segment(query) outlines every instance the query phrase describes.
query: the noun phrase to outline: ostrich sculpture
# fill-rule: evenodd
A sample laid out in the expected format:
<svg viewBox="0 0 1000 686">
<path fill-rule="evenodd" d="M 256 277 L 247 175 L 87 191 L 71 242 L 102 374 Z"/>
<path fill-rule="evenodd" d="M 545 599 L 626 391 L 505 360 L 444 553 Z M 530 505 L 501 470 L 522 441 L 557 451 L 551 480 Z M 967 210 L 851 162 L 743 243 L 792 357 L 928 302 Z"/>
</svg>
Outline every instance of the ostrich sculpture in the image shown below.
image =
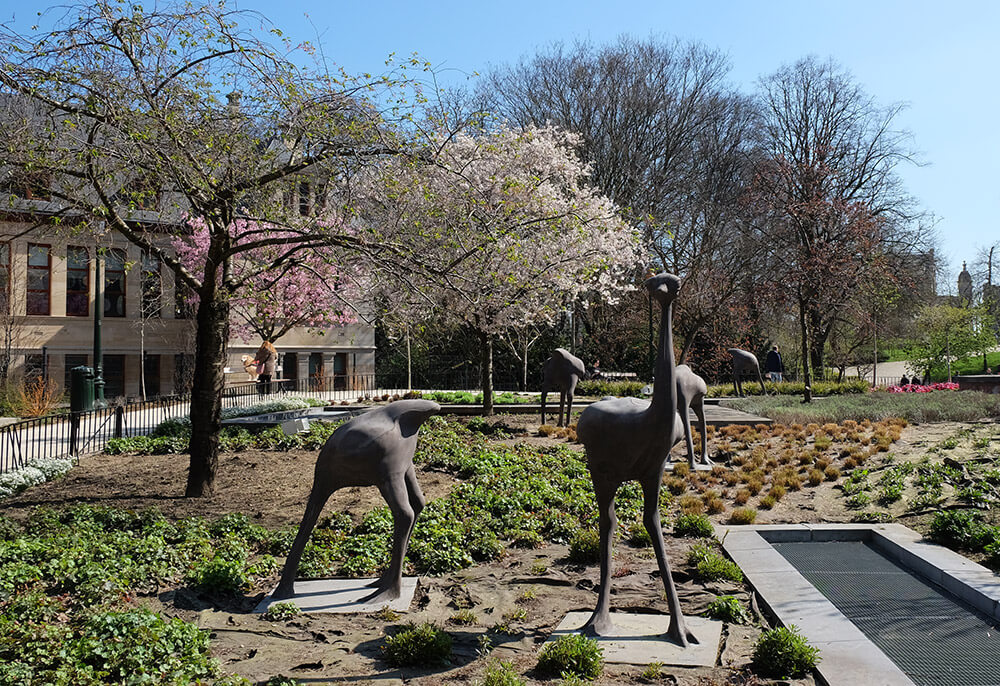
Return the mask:
<svg viewBox="0 0 1000 686">
<path fill-rule="evenodd" d="M 738 397 L 743 397 L 742 380 L 742 375 L 745 370 L 755 372 L 762 390 L 762 395 L 766 395 L 766 391 L 760 370 L 758 361 L 755 355 L 747 351 L 731 347 L 728 351 L 732 357 L 733 365 L 734 389 Z"/>
<path fill-rule="evenodd" d="M 320 514 L 329 497 L 339 488 L 376 485 L 391 510 L 394 525 L 390 566 L 374 584 L 375 590 L 360 601 L 366 603 L 381 603 L 396 599 L 400 595 L 403 560 L 416 518 L 425 505 L 425 500 L 415 476 L 413 461 L 419 427 L 431 416 L 440 411 L 440 405 L 428 400 L 413 399 L 396 401 L 386 406 L 372 410 L 345 423 L 333 433 L 321 449 L 315 469 L 313 485 L 302 521 L 286 561 L 279 584 L 272 596 L 275 600 L 294 596 L 294 582 L 302 553 Z"/>
<path fill-rule="evenodd" d="M 712 461 L 708 458 L 708 449 L 707 424 L 704 406 L 704 400 L 707 394 L 707 385 L 703 378 L 693 372 L 688 365 L 678 365 L 675 369 L 675 380 L 677 392 L 678 413 L 682 422 L 689 464 L 693 470 L 696 466 L 696 462 L 691 427 L 689 410 L 693 409 L 699 421 L 699 429 L 701 436 L 701 450 L 700 465 L 711 465 Z"/>
<path fill-rule="evenodd" d="M 650 401 L 633 398 L 604 399 L 585 408 L 578 421 L 577 432 L 580 442 L 584 444 L 599 511 L 600 545 L 600 584 L 598 602 L 592 615 L 583 628 L 583 632 L 605 636 L 613 631 L 609 608 L 613 538 L 617 525 L 614 500 L 618 487 L 627 480 L 638 480 L 643 490 L 643 522 L 651 538 L 671 615 L 667 636 L 683 646 L 699 642 L 686 626 L 665 553 L 659 511 L 659 496 L 663 470 L 671 448 L 681 438 L 683 426 L 677 411 L 677 391 L 675 383 L 671 323 L 671 308 L 680 286 L 679 277 L 663 273 L 646 280 L 645 285 L 651 296 L 660 305 L 661 317 L 655 371 L 656 383 Z"/>
<path fill-rule="evenodd" d="M 584 363 L 578 358 L 563 348 L 557 348 L 543 366 L 543 376 L 541 392 L 541 423 L 545 425 L 546 399 L 548 391 L 556 390 L 560 391 L 559 415 L 558 426 L 563 426 L 563 408 L 566 404 L 565 424 L 569 425 L 575 389 L 579 380 L 586 378 L 586 371 Z"/>
</svg>

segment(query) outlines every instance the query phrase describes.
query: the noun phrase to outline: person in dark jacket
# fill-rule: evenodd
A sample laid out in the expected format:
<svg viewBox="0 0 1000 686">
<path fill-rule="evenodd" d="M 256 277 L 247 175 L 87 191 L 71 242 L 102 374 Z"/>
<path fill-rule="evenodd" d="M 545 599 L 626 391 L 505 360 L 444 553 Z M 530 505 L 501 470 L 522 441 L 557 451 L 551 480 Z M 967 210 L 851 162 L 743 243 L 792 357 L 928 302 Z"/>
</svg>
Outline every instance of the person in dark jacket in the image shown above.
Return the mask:
<svg viewBox="0 0 1000 686">
<path fill-rule="evenodd" d="M 780 354 L 778 345 L 773 345 L 771 350 L 767 354 L 765 362 L 765 372 L 771 381 L 776 382 L 781 382 L 784 372 L 783 361 Z"/>
</svg>

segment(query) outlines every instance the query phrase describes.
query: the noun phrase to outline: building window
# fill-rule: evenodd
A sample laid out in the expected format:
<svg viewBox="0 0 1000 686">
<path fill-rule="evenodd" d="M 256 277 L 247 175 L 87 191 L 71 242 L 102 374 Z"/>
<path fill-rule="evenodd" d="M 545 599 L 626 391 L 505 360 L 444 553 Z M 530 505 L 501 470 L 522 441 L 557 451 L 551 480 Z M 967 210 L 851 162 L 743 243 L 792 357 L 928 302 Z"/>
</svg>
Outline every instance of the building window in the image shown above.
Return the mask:
<svg viewBox="0 0 1000 686">
<path fill-rule="evenodd" d="M 160 396 L 160 378 L 161 356 L 154 354 L 146 354 L 144 361 L 143 368 L 145 392 L 145 398 Z"/>
<path fill-rule="evenodd" d="M 24 378 L 27 381 L 32 381 L 38 379 L 44 379 L 46 376 L 46 356 L 42 354 L 29 354 L 25 355 Z"/>
<path fill-rule="evenodd" d="M 27 294 L 26 313 L 30 315 L 50 315 L 50 308 L 51 265 L 50 250 L 49 245 L 28 244 Z"/>
<path fill-rule="evenodd" d="M 125 393 L 124 386 L 124 367 L 125 355 L 103 355 L 103 364 L 102 375 L 105 382 L 105 389 L 104 394 L 106 399 L 111 399 L 124 397 Z"/>
<path fill-rule="evenodd" d="M 190 393 L 193 384 L 194 368 L 194 356 L 190 354 L 174 354 L 174 394 L 185 394 Z"/>
<path fill-rule="evenodd" d="M 64 356 L 64 389 L 68 392 L 71 386 L 72 369 L 81 366 L 87 366 L 88 359 L 88 355 L 72 354 L 68 354 Z"/>
<path fill-rule="evenodd" d="M 67 254 L 66 315 L 71 316 L 81 316 L 85 317 L 89 315 L 89 251 L 84 247 L 68 246 Z"/>
<path fill-rule="evenodd" d="M 142 300 L 142 311 L 141 316 L 146 319 L 161 317 L 162 295 L 161 262 L 157 255 L 150 253 L 144 253 L 142 261 L 141 278 Z"/>
<path fill-rule="evenodd" d="M 10 311 L 10 243 L 0 243 L 0 315 L 7 315 Z"/>
<path fill-rule="evenodd" d="M 104 317 L 125 317 L 125 280 L 126 276 L 125 269 L 125 251 L 118 249 L 109 249 L 105 255 L 104 294 Z"/>
</svg>

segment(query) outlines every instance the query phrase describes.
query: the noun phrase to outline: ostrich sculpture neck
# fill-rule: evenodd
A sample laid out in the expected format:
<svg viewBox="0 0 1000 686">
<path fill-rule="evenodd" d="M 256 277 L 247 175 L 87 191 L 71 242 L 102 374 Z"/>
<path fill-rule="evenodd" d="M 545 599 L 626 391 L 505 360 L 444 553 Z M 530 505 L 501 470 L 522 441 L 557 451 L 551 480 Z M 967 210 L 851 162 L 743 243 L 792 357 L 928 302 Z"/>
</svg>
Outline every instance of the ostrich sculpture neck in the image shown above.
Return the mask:
<svg viewBox="0 0 1000 686">
<path fill-rule="evenodd" d="M 672 307 L 673 297 L 665 301 L 658 300 L 661 310 L 661 316 L 659 330 L 657 355 L 654 367 L 654 389 L 648 412 L 652 421 L 661 422 L 673 421 L 673 416 L 677 410 L 677 397 L 675 381 L 675 363 L 673 353 L 672 330 Z"/>
</svg>

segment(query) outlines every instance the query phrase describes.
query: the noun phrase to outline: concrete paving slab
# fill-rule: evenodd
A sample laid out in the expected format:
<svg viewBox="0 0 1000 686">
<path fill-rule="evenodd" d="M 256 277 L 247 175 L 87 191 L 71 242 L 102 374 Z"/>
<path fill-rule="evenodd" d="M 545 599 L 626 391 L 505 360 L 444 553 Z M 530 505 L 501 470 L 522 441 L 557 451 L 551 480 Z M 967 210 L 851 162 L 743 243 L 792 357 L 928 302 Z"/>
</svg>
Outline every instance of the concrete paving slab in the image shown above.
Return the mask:
<svg viewBox="0 0 1000 686">
<path fill-rule="evenodd" d="M 683 648 L 664 636 L 670 625 L 670 615 L 621 613 L 612 613 L 611 618 L 616 628 L 615 636 L 595 637 L 603 649 L 605 662 L 625 664 L 644 665 L 659 662 L 665 665 L 684 666 L 715 666 L 724 623 L 699 617 L 685 617 L 686 624 L 698 639 L 700 643 Z M 575 633 L 591 616 L 591 612 L 569 612 L 546 642 L 567 634 Z"/>
<path fill-rule="evenodd" d="M 322 613 L 363 613 L 376 612 L 385 607 L 398 612 L 408 611 L 418 582 L 416 577 L 404 577 L 402 581 L 401 596 L 397 599 L 387 603 L 362 603 L 358 601 L 372 592 L 373 588 L 366 586 L 376 579 L 329 579 L 298 581 L 294 583 L 294 597 L 285 600 L 293 601 L 303 612 Z M 275 601 L 269 595 L 255 608 L 254 612 L 263 613 Z"/>
</svg>

